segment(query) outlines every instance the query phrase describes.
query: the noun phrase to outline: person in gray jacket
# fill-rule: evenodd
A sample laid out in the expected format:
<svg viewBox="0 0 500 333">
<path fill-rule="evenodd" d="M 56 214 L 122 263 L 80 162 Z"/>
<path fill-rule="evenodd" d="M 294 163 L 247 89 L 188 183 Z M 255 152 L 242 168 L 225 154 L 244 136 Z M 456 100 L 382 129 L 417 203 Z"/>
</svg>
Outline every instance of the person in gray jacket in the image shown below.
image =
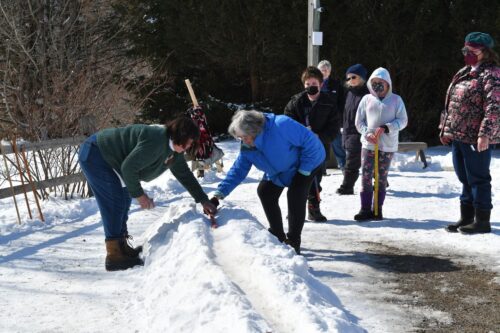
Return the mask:
<svg viewBox="0 0 500 333">
<path fill-rule="evenodd" d="M 358 131 L 361 135 L 362 151 L 362 189 L 360 193 L 361 201 L 361 211 L 353 217 L 358 221 L 365 221 L 373 219 L 382 219 L 382 207 L 385 201 L 387 177 L 391 161 L 398 148 L 399 138 L 399 132 L 406 127 L 408 119 L 404 102 L 400 96 L 392 92 L 392 83 L 389 72 L 384 68 L 380 67 L 375 70 L 370 77 L 367 84 L 370 94 L 364 96 L 358 106 L 355 123 Z M 373 182 L 375 154 L 375 146 L 377 142 L 379 147 L 378 166 L 379 177 L 378 192 L 378 216 L 374 215 L 372 208 L 373 190 Z"/>
</svg>

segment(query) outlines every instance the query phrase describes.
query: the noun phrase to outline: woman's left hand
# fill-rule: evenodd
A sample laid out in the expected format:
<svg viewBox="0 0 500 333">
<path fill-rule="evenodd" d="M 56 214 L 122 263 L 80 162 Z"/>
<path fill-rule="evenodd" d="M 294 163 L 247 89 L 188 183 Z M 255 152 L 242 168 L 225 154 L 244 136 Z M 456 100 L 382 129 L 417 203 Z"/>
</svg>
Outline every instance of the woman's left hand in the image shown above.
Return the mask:
<svg viewBox="0 0 500 333">
<path fill-rule="evenodd" d="M 479 137 L 477 142 L 477 146 L 478 152 L 481 152 L 487 150 L 489 147 L 489 138 L 487 137 Z"/>
</svg>

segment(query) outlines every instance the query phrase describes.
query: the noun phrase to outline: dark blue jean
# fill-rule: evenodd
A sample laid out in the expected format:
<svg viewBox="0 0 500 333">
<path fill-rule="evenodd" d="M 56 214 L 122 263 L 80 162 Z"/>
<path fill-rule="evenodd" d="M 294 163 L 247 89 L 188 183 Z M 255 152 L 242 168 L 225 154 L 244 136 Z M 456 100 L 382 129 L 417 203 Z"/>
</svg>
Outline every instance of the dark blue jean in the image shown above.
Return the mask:
<svg viewBox="0 0 500 333">
<path fill-rule="evenodd" d="M 485 210 L 492 210 L 491 184 L 490 165 L 493 145 L 488 150 L 481 152 L 477 152 L 477 145 L 471 145 L 456 141 L 452 141 L 452 155 L 455 172 L 459 180 L 463 186 L 460 201 L 462 205 L 473 205 L 476 209 Z"/>
<path fill-rule="evenodd" d="M 127 235 L 127 226 L 128 214 L 131 203 L 131 198 L 126 187 L 122 187 L 119 177 L 103 158 L 96 143 L 96 138 L 94 134 L 86 140 L 80 147 L 79 158 L 79 162 L 82 170 L 92 190 L 97 202 L 100 212 L 104 229 L 106 240 L 113 239 L 117 239 Z"/>
<path fill-rule="evenodd" d="M 339 169 L 344 169 L 344 167 L 346 163 L 346 153 L 343 147 L 342 146 L 342 135 L 338 134 L 336 137 L 332 142 L 332 147 Z"/>
</svg>

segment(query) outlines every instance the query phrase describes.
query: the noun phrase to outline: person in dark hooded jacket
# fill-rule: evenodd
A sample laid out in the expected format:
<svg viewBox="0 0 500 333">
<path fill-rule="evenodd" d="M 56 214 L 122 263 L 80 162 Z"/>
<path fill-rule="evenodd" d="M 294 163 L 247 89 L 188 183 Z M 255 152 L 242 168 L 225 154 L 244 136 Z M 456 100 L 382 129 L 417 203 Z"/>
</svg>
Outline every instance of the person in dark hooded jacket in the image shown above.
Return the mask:
<svg viewBox="0 0 500 333">
<path fill-rule="evenodd" d="M 315 67 L 309 66 L 303 72 L 301 78 L 305 90 L 293 96 L 285 108 L 284 114 L 304 125 L 317 135 L 323 144 L 326 156 L 328 157 L 329 147 L 339 129 L 340 122 L 338 116 L 337 106 L 335 102 L 329 94 L 320 91 L 323 79 L 321 71 Z M 320 184 L 322 177 L 322 173 L 316 176 L 309 193 L 308 204 L 308 219 L 317 222 L 323 222 L 327 220 L 325 216 L 321 213 L 319 192 L 322 190 Z"/>
<path fill-rule="evenodd" d="M 367 75 L 367 71 L 363 65 L 356 64 L 349 67 L 346 72 L 346 78 L 345 85 L 347 92 L 345 100 L 345 105 L 343 115 L 343 121 L 342 144 L 346 152 L 346 162 L 344 168 L 344 175 L 342 183 L 335 193 L 342 195 L 350 195 L 354 194 L 353 188 L 359 176 L 359 170 L 361 166 L 361 153 L 362 145 L 360 140 L 361 136 L 357 130 L 355 124 L 356 113 L 362 97 L 369 93 L 366 83 Z"/>
<path fill-rule="evenodd" d="M 345 92 L 341 81 L 333 77 L 332 72 L 332 64 L 327 60 L 323 60 L 319 62 L 317 67 L 323 75 L 323 82 L 320 91 L 329 93 L 337 105 L 338 117 L 340 122 L 339 127 L 340 131 L 336 134 L 334 139 L 331 144 L 333 153 L 337 162 L 338 168 L 344 171 L 346 160 L 346 152 L 342 144 L 342 114 L 344 109 L 345 99 Z M 326 175 L 326 162 L 323 174 Z"/>
</svg>

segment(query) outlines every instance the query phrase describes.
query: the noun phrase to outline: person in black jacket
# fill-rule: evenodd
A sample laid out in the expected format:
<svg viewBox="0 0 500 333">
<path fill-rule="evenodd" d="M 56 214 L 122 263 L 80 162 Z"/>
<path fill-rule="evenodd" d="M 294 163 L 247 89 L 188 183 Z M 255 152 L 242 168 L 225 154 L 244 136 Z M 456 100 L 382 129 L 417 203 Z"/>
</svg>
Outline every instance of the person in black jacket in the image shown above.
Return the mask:
<svg viewBox="0 0 500 333">
<path fill-rule="evenodd" d="M 327 60 L 323 60 L 319 62 L 317 67 L 321 72 L 323 76 L 323 82 L 321 87 L 321 91 L 330 94 L 337 106 L 340 131 L 336 135 L 331 144 L 337 163 L 339 169 L 343 170 L 346 162 L 346 153 L 343 147 L 342 142 L 341 128 L 342 126 L 342 114 L 344 109 L 345 99 L 345 93 L 341 81 L 336 79 L 332 75 L 332 68 L 331 63 Z M 324 175 L 326 175 L 326 168 L 324 171 Z"/>
<path fill-rule="evenodd" d="M 328 155 L 330 144 L 339 130 L 339 121 L 338 117 L 337 106 L 333 98 L 327 93 L 321 92 L 320 89 L 323 79 L 322 73 L 316 67 L 310 66 L 303 71 L 301 78 L 305 91 L 299 93 L 293 96 L 285 108 L 284 114 L 304 125 L 318 135 L 325 148 L 325 154 Z M 308 219 L 313 221 L 320 222 L 326 221 L 326 217 L 320 212 L 320 199 L 319 192 L 322 190 L 320 185 L 322 174 L 320 173 L 316 177 L 310 189 L 308 200 Z"/>
<path fill-rule="evenodd" d="M 344 169 L 344 177 L 342 183 L 335 193 L 342 195 L 347 195 L 354 194 L 353 188 L 359 176 L 359 171 L 361 164 L 361 150 L 362 146 L 360 140 L 360 135 L 356 128 L 355 123 L 356 114 L 358 106 L 363 96 L 369 93 L 366 85 L 367 71 L 361 64 L 355 64 L 348 68 L 346 72 L 346 79 L 345 84 L 347 91 L 343 116 L 343 123 L 342 144 L 346 152 L 346 163 Z"/>
</svg>

